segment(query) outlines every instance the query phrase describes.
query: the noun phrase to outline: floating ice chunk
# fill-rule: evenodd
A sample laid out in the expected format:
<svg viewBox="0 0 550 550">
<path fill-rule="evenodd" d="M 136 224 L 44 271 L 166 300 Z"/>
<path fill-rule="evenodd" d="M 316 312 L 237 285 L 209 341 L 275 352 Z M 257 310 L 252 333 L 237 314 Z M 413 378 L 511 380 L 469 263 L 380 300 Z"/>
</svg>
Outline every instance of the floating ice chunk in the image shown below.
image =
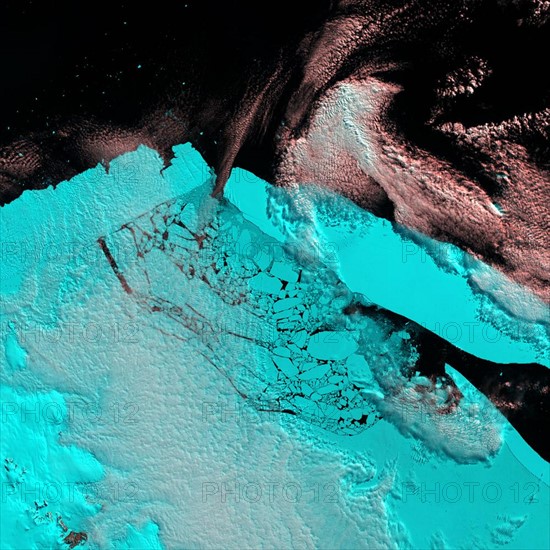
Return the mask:
<svg viewBox="0 0 550 550">
<path fill-rule="evenodd" d="M 284 299 L 280 300 L 274 304 L 273 309 L 276 312 L 278 312 L 292 308 L 297 305 L 300 304 L 300 300 L 297 298 L 287 298 L 289 299 Z"/>
<path fill-rule="evenodd" d="M 273 360 L 276 365 L 286 376 L 291 377 L 295 377 L 298 373 L 298 371 L 291 359 L 284 357 L 277 356 L 273 356 Z"/>
<path fill-rule="evenodd" d="M 350 333 L 344 332 L 325 331 L 318 333 L 310 339 L 307 350 L 311 355 L 317 359 L 334 360 L 340 360 L 344 359 L 356 351 L 358 347 L 357 343 L 352 337 Z"/>
<path fill-rule="evenodd" d="M 270 294 L 277 294 L 280 290 L 282 288 L 282 284 L 280 280 L 267 274 L 262 272 L 255 276 L 250 279 L 248 283 L 250 288 L 259 292 Z"/>
<path fill-rule="evenodd" d="M 270 270 L 271 274 L 285 281 L 292 282 L 298 282 L 298 275 L 289 265 L 282 262 L 274 262 Z"/>
<path fill-rule="evenodd" d="M 321 378 L 330 370 L 330 365 L 322 364 L 306 371 L 298 377 L 302 380 L 309 380 Z"/>
</svg>

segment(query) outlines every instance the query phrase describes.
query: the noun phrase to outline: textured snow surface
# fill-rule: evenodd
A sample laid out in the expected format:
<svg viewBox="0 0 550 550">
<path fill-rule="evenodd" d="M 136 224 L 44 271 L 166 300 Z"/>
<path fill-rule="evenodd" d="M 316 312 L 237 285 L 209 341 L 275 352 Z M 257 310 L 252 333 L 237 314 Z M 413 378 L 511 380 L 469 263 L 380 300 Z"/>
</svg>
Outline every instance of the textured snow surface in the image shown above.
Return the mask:
<svg viewBox="0 0 550 550">
<path fill-rule="evenodd" d="M 100 166 L 52 189 L 25 193 L 0 212 L 3 247 L 1 291 L 2 423 L 2 549 L 67 547 L 63 540 L 69 532 L 86 533 L 89 548 L 500 548 L 548 548 L 548 468 L 483 396 L 450 368 L 465 397 L 449 416 L 435 413 L 445 396 L 434 392 L 427 400 L 415 389 L 427 381 L 406 379 L 401 369 L 416 358 L 407 333 L 365 316 L 344 316 L 341 311 L 353 298 L 376 304 L 406 316 L 451 340 L 444 324 L 455 323 L 465 332 L 452 343 L 471 353 L 495 360 L 546 362 L 547 336 L 544 316 L 524 313 L 519 289 L 511 307 L 506 302 L 508 280 L 448 244 L 441 258 L 425 253 L 434 243 L 417 235 L 414 242 L 387 223 L 334 196 L 311 187 L 301 192 L 276 189 L 247 172 L 235 169 L 221 201 L 211 199 L 213 174 L 189 144 L 175 147 L 176 159 L 166 169 L 155 151 L 142 147 L 113 161 L 108 172 Z"/>
</svg>

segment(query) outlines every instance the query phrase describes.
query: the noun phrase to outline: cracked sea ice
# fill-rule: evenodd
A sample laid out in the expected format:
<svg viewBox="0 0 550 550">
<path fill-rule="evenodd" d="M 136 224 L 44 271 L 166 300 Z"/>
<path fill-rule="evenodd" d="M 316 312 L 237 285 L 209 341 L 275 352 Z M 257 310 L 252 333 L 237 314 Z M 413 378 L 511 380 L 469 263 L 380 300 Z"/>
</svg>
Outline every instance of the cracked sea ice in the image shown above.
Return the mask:
<svg viewBox="0 0 550 550">
<path fill-rule="evenodd" d="M 159 156 L 144 147 L 113 162 L 108 175 L 99 167 L 54 190 L 26 194 L 3 212 L 3 225 L 27 210 L 40 212 L 36 224 L 17 236 L 18 241 L 34 241 L 58 252 L 57 261 L 36 254 L 23 265 L 15 264 L 4 296 L 10 299 L 2 318 L 14 325 L 28 366 L 18 370 L 2 369 L 2 383 L 20 390 L 57 389 L 75 411 L 56 445 L 76 444 L 98 460 L 105 472 L 94 495 L 101 505 L 94 515 L 81 518 L 91 547 L 151 547 L 158 538 L 166 548 L 273 547 L 369 548 L 494 547 L 505 542 L 509 548 L 544 548 L 548 543 L 544 520 L 548 507 L 548 487 L 536 477 L 548 473 L 526 471 L 505 442 L 511 428 L 494 410 L 480 422 L 469 414 L 448 416 L 438 427 L 426 414 L 412 431 L 403 427 L 403 410 L 414 419 L 416 407 L 402 408 L 411 387 L 403 371 L 416 356 L 404 330 L 374 316 L 342 315 L 349 302 L 366 298 L 353 293 L 328 266 L 315 235 L 296 233 L 296 219 L 280 217 L 269 229 L 261 220 L 265 212 L 256 205 L 256 225 L 247 206 L 210 200 L 210 175 L 201 157 L 188 146 L 179 146 L 174 164 L 162 172 Z M 423 498 L 423 487 L 439 492 L 439 501 L 451 498 L 441 487 L 461 488 L 461 497 L 449 507 Z M 508 487 L 508 479 L 518 480 L 519 487 L 536 482 L 537 502 L 528 502 Z M 487 410 L 486 399 L 465 382 L 463 406 L 480 404 Z M 124 161 L 141 166 L 133 186 L 124 186 Z M 491 503 L 482 490 L 495 482 L 503 495 Z M 456 448 L 441 444 L 458 427 Z M 238 171 L 226 197 L 255 178 L 238 183 Z M 104 412 L 91 423 L 89 404 Z M 472 499 L 466 489 L 471 481 L 480 484 Z M 36 338 L 27 328 L 32 325 L 49 337 Z M 521 354 L 540 353 L 520 341 Z M 36 525 L 20 535 L 32 542 Z M 68 482 L 82 481 L 71 471 L 65 473 Z M 18 464 L 24 464 L 29 451 L 19 451 Z M 52 463 L 32 475 L 45 476 Z M 114 484 L 126 490 L 112 492 Z"/>
</svg>

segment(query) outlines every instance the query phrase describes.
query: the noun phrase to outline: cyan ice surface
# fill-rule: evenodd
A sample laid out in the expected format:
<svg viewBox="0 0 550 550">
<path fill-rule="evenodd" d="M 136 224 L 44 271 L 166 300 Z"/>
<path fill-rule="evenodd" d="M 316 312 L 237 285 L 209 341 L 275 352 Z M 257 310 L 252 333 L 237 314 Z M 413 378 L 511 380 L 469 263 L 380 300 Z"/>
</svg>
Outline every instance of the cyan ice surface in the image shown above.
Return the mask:
<svg viewBox="0 0 550 550">
<path fill-rule="evenodd" d="M 444 394 L 423 402 L 399 370 L 415 358 L 406 333 L 396 333 L 368 318 L 344 317 L 340 311 L 354 293 L 426 325 L 457 323 L 465 332 L 452 343 L 488 359 L 510 361 L 544 360 L 545 321 L 505 302 L 512 284 L 454 248 L 444 248 L 446 256 L 435 261 L 402 237 L 398 228 L 365 213 L 344 200 L 317 190 L 276 190 L 246 171 L 234 170 L 222 201 L 210 198 L 212 173 L 190 144 L 175 147 L 176 159 L 165 170 L 158 154 L 144 147 L 112 161 L 108 174 L 101 165 L 51 189 L 26 193 L 0 211 L 3 252 L 0 355 L 2 361 L 2 459 L 11 458 L 40 484 L 69 482 L 81 487 L 78 498 L 48 504 L 74 531 L 86 531 L 90 548 L 378 548 L 548 548 L 548 468 L 483 396 L 451 370 L 465 397 L 453 415 L 433 414 Z M 55 519 L 26 530 L 30 515 L 16 496 L 7 494 L 2 506 L 1 548 L 49 548 L 61 544 Z M 127 293 L 96 241 L 102 237 L 132 293 Z M 5 405 L 15 401 L 21 412 L 23 399 L 41 412 L 34 423 Z M 62 424 L 48 415 L 45 400 L 60 405 Z M 15 369 L 8 362 L 15 354 L 26 353 L 26 367 Z M 5 468 L 1 484 L 14 484 Z"/>
<path fill-rule="evenodd" d="M 38 390 L 31 393 L 1 384 L 0 391 L 2 410 L 1 439 L 0 444 L 2 463 L 2 502 L 1 547 L 7 549 L 63 548 L 62 540 L 68 533 L 61 527 L 61 521 L 71 530 L 79 532 L 88 518 L 97 513 L 101 505 L 88 502 L 81 489 L 83 484 L 94 484 L 103 477 L 103 467 L 89 452 L 72 445 L 60 444 L 60 435 L 66 428 L 67 409 L 63 396 L 54 391 L 45 393 Z"/>
<path fill-rule="evenodd" d="M 357 207 L 350 202 L 309 185 L 299 187 L 292 191 L 275 189 L 250 173 L 236 168 L 227 185 L 226 196 L 252 221 L 264 232 L 283 242 L 295 243 L 300 241 L 310 248 L 311 254 L 321 259 L 325 265 L 335 270 L 351 291 L 364 295 L 372 302 L 412 319 L 466 351 L 496 362 L 541 362 L 548 365 L 550 313 L 546 305 L 529 292 L 522 290 L 495 270 L 450 244 L 438 242 L 402 229 Z M 481 279 L 492 292 L 488 295 L 478 292 Z M 507 310 L 513 304 L 516 316 Z M 271 213 L 263 217 L 258 215 L 258 211 Z M 507 303 L 515 298 L 520 304 Z"/>
<path fill-rule="evenodd" d="M 148 522 L 141 531 L 139 531 L 131 525 L 128 526 L 128 536 L 123 540 L 114 542 L 114 547 L 118 550 L 162 550 L 162 545 L 159 539 L 159 528 L 154 522 Z"/>
<path fill-rule="evenodd" d="M 5 345 L 5 351 L 7 364 L 13 369 L 25 368 L 27 354 L 23 347 L 19 343 L 15 327 L 12 322 L 7 324 L 7 329 Z"/>
</svg>

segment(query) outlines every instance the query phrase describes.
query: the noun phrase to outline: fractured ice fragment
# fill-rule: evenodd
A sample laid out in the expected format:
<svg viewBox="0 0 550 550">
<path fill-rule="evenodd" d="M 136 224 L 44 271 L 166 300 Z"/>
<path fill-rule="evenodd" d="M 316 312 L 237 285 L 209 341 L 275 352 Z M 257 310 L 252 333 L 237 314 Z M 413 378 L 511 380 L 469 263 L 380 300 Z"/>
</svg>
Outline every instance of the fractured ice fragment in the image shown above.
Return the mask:
<svg viewBox="0 0 550 550">
<path fill-rule="evenodd" d="M 279 356 L 284 357 L 288 357 L 288 359 L 291 355 L 290 350 L 286 348 L 278 347 L 273 350 L 273 353 Z"/>
<path fill-rule="evenodd" d="M 352 338 L 350 334 L 345 332 L 338 332 L 326 331 L 317 333 L 310 339 L 307 350 L 312 356 L 318 359 L 333 360 L 340 360 L 344 359 L 356 351 L 358 346 L 356 341 Z"/>
<path fill-rule="evenodd" d="M 277 312 L 285 310 L 292 308 L 300 303 L 300 300 L 296 298 L 288 298 L 286 299 L 280 300 L 275 303 L 273 307 L 273 311 Z"/>
<path fill-rule="evenodd" d="M 322 364 L 308 370 L 299 375 L 300 380 L 309 380 L 321 378 L 330 370 L 330 365 L 326 364 Z"/>
<path fill-rule="evenodd" d="M 337 387 L 334 383 L 329 385 L 325 386 L 318 389 L 317 392 L 321 395 L 325 395 L 334 392 L 338 390 L 338 385 Z"/>
<path fill-rule="evenodd" d="M 298 282 L 298 274 L 288 265 L 284 263 L 280 262 L 274 262 L 270 270 L 271 274 L 285 281 L 292 282 Z"/>
<path fill-rule="evenodd" d="M 292 336 L 292 342 L 301 349 L 303 347 L 307 339 L 308 334 L 305 330 L 301 330 Z"/>
<path fill-rule="evenodd" d="M 296 376 L 299 372 L 293 363 L 289 358 L 277 356 L 273 356 L 273 360 L 277 367 L 287 376 L 291 378 Z"/>
<path fill-rule="evenodd" d="M 248 283 L 251 289 L 269 294 L 275 294 L 279 292 L 282 287 L 282 284 L 280 280 L 265 273 L 262 272 L 257 275 L 251 278 Z"/>
</svg>

